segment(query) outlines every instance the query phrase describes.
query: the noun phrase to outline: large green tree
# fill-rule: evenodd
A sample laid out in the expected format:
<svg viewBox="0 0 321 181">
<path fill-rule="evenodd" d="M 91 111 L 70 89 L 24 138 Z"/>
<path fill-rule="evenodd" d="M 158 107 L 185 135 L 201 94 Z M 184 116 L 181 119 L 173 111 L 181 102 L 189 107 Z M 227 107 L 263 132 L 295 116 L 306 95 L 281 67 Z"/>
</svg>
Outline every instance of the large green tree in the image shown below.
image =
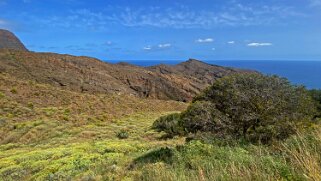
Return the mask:
<svg viewBox="0 0 321 181">
<path fill-rule="evenodd" d="M 228 137 L 243 138 L 255 142 L 267 143 L 274 139 L 283 139 L 294 133 L 299 125 L 310 120 L 315 113 L 315 105 L 309 93 L 305 88 L 291 85 L 287 79 L 276 77 L 278 76 L 267 76 L 260 74 L 236 74 L 218 80 L 211 86 L 194 99 L 192 103 L 185 112 L 179 115 L 164 117 L 155 122 L 154 127 L 157 128 L 165 122 L 171 126 L 171 134 L 176 133 L 183 134 L 201 132 L 209 132 L 220 137 Z M 168 131 L 165 126 L 163 129 L 157 129 Z M 170 125 L 171 120 L 175 120 Z"/>
</svg>

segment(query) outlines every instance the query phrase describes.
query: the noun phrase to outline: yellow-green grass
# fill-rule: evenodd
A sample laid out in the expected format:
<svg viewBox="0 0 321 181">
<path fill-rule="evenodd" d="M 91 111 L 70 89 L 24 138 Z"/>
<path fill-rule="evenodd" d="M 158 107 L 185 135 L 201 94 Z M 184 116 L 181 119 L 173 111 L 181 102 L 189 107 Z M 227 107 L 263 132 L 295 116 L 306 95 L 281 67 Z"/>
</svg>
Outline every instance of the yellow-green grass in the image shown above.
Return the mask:
<svg viewBox="0 0 321 181">
<path fill-rule="evenodd" d="M 181 180 L 194 181 L 217 180 L 298 180 L 310 180 L 317 181 L 321 180 L 321 130 L 320 128 L 311 133 L 306 133 L 294 136 L 282 143 L 276 143 L 269 146 L 245 144 L 240 143 L 233 146 L 214 144 L 205 144 L 198 141 L 193 141 L 181 148 L 176 149 L 172 149 L 171 163 L 166 163 L 166 161 L 158 161 L 150 163 L 145 161 L 138 170 L 142 170 L 142 174 L 135 178 L 138 180 L 153 180 L 172 181 Z"/>
<path fill-rule="evenodd" d="M 27 144 L 17 143 L 11 143 L 0 145 L 0 180 L 31 180 L 66 179 L 70 178 L 77 179 L 87 178 L 87 177 L 104 180 L 113 178 L 117 180 L 126 178 L 127 177 L 131 178 L 137 173 L 134 171 L 128 171 L 128 168 L 134 159 L 149 151 L 160 147 L 171 146 L 182 144 L 184 140 L 181 138 L 168 140 L 159 140 L 161 135 L 150 130 L 150 124 L 160 115 L 156 114 L 142 114 L 131 117 L 127 117 L 109 125 L 99 125 L 91 124 L 76 128 L 74 127 L 67 130 L 65 134 L 61 134 L 41 142 Z M 119 139 L 116 135 L 117 131 L 124 128 L 130 133 L 128 139 Z M 58 130 L 54 127 L 53 130 Z M 44 122 L 50 122 L 49 120 Z"/>
<path fill-rule="evenodd" d="M 62 90 L 48 85 L 22 81 L 0 73 L 0 180 L 88 180 L 92 179 L 101 180 L 122 180 L 128 178 L 133 178 L 137 171 L 128 169 L 134 159 L 150 150 L 165 146 L 174 146 L 184 143 L 184 138 L 165 140 L 161 139 L 162 134 L 157 133 L 150 128 L 154 120 L 160 116 L 185 109 L 187 104 L 181 102 L 141 99 L 131 96 L 112 94 L 114 95 L 90 94 Z M 121 139 L 116 135 L 121 131 L 125 131 L 129 136 L 125 139 Z"/>
<path fill-rule="evenodd" d="M 227 144 L 219 140 L 214 140 L 211 144 L 198 141 L 186 143 L 184 137 L 176 137 L 172 139 L 163 139 L 163 134 L 152 131 L 151 126 L 158 117 L 175 112 L 183 111 L 188 104 L 171 101 L 140 99 L 133 96 L 119 95 L 94 95 L 63 90 L 46 85 L 22 81 L 0 73 L 0 181 L 15 180 L 149 180 L 162 180 L 166 181 L 177 180 L 200 181 L 211 180 L 321 180 L 321 128 L 316 127 L 314 132 L 295 135 L 284 142 L 267 146 L 261 145 L 254 145 L 238 142 Z M 119 137 L 120 132 L 127 133 L 124 137 Z"/>
</svg>

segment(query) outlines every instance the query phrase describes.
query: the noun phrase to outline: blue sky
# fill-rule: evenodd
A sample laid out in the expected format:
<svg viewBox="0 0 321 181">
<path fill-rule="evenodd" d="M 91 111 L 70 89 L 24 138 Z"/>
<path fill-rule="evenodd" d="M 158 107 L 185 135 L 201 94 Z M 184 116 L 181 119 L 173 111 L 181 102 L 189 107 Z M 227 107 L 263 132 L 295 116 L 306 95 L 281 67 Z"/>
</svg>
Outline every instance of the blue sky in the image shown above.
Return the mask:
<svg viewBox="0 0 321 181">
<path fill-rule="evenodd" d="M 81 0 L 0 0 L 0 28 L 9 29 L 17 35 L 31 51 L 64 53 L 68 54 L 93 56 L 105 60 L 185 60 L 189 58 L 195 58 L 203 60 L 321 60 L 321 0 L 267 0 L 263 1 L 237 0 L 141 0 L 93 0 L 89 1 Z"/>
</svg>

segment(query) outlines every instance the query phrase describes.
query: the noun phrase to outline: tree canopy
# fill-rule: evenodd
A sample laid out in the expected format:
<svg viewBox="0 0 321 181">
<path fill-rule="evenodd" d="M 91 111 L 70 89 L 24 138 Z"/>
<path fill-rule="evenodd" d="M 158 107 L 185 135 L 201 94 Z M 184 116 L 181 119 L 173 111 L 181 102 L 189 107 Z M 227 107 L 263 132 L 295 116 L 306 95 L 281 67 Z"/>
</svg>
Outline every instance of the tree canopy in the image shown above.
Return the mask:
<svg viewBox="0 0 321 181">
<path fill-rule="evenodd" d="M 297 127 L 308 120 L 311 120 L 316 111 L 314 102 L 308 92 L 304 87 L 291 85 L 289 80 L 275 76 L 268 76 L 256 74 L 237 74 L 221 78 L 194 99 L 188 109 L 179 115 L 163 117 L 158 120 L 154 123 L 154 127 L 160 131 L 162 130 L 171 134 L 184 134 L 200 132 L 212 132 L 215 136 L 224 137 L 243 138 L 249 141 L 267 143 L 274 139 L 283 139 L 294 133 Z M 166 122 L 166 126 L 170 125 L 170 130 L 162 123 Z"/>
</svg>

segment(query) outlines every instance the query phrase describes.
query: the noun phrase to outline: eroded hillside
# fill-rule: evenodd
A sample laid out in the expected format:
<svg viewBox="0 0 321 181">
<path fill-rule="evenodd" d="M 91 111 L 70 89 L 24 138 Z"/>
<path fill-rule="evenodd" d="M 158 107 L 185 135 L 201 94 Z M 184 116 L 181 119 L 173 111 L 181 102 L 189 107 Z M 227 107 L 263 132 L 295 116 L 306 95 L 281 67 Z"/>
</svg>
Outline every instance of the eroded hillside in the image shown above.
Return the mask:
<svg viewBox="0 0 321 181">
<path fill-rule="evenodd" d="M 111 64 L 103 62 L 97 59 L 86 57 L 79 57 L 68 55 L 64 55 L 49 53 L 39 53 L 2 49 L 0 52 L 0 72 L 6 73 L 19 79 L 30 80 L 40 83 L 52 85 L 67 90 L 90 93 L 113 93 L 131 95 L 147 98 L 153 98 L 167 100 L 188 101 L 218 78 L 235 73 L 249 72 L 247 71 L 211 65 L 195 60 L 190 60 L 174 66 L 162 65 L 151 67 L 141 67 L 128 64 Z"/>
</svg>

